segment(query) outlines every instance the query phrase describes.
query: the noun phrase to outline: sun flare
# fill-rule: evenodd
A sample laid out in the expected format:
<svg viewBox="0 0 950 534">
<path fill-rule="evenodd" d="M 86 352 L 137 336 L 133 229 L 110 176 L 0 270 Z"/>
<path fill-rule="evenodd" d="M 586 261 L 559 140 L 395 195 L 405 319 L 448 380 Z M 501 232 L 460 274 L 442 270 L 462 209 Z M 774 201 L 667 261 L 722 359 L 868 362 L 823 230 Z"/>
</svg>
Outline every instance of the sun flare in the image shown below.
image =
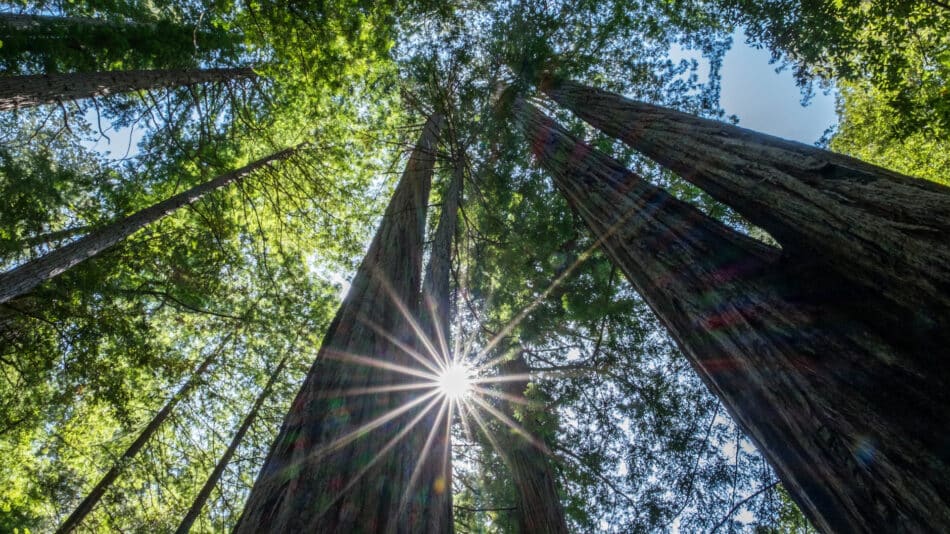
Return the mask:
<svg viewBox="0 0 950 534">
<path fill-rule="evenodd" d="M 472 384 L 471 371 L 467 366 L 459 363 L 451 363 L 439 376 L 438 383 L 440 392 L 448 398 L 456 400 L 466 396 L 470 392 Z"/>
</svg>

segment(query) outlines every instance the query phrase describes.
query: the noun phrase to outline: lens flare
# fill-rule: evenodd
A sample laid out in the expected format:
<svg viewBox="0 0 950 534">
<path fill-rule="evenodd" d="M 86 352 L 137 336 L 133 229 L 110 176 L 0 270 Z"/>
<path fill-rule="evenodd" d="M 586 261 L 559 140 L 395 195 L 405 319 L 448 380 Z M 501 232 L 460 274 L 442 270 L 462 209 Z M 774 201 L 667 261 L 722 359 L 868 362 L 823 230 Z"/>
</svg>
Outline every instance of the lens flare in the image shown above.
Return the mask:
<svg viewBox="0 0 950 534">
<path fill-rule="evenodd" d="M 456 400 L 462 399 L 469 394 L 472 385 L 471 372 L 467 366 L 459 363 L 451 363 L 439 376 L 438 383 L 440 392 L 449 399 Z"/>
</svg>

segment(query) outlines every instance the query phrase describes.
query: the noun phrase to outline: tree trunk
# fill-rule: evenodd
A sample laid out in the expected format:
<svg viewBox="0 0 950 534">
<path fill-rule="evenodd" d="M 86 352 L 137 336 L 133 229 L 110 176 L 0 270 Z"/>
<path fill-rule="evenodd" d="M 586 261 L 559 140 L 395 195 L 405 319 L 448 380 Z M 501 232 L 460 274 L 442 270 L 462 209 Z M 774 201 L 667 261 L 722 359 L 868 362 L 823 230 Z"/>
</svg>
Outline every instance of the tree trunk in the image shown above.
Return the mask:
<svg viewBox="0 0 950 534">
<path fill-rule="evenodd" d="M 9 13 L 0 13 L 0 28 L 9 29 L 22 32 L 30 32 L 36 34 L 54 33 L 57 28 L 68 25 L 98 27 L 124 24 L 138 26 L 136 23 L 116 23 L 112 21 L 87 17 L 63 17 L 43 15 L 17 14 Z"/>
<path fill-rule="evenodd" d="M 217 69 L 145 70 L 92 72 L 88 73 L 55 74 L 0 77 L 0 111 L 8 111 L 20 108 L 96 97 L 135 91 L 189 85 L 212 82 L 221 82 L 244 78 L 252 78 L 256 76 L 252 68 L 225 68 Z"/>
<path fill-rule="evenodd" d="M 452 176 L 443 195 L 441 212 L 433 240 L 422 286 L 422 300 L 419 312 L 420 325 L 429 343 L 417 343 L 417 350 L 424 355 L 430 356 L 434 365 L 440 369 L 450 364 L 454 357 L 450 332 L 452 314 L 450 280 L 452 261 L 452 249 L 456 233 L 464 169 L 464 162 L 460 159 L 455 162 Z M 444 420 L 441 411 L 429 414 L 423 420 L 424 427 L 432 429 L 432 439 L 414 444 L 418 451 L 427 450 L 421 476 L 432 484 L 428 489 L 420 487 L 421 492 L 429 492 L 431 503 L 429 515 L 425 519 L 426 524 L 425 533 L 453 532 L 451 449 L 450 425 L 453 414 L 452 409 L 447 407 Z M 418 434 L 417 439 L 424 437 Z"/>
<path fill-rule="evenodd" d="M 914 344 L 924 351 L 945 351 L 950 339 L 950 188 L 928 181 L 905 176 L 853 158 L 719 122 L 636 101 L 570 81 L 549 79 L 542 83 L 543 92 L 585 120 L 682 176 L 770 233 L 780 243 L 789 260 L 798 264 L 803 276 L 828 279 L 828 269 L 838 274 L 837 279 L 812 291 L 824 300 L 832 293 L 841 305 L 851 304 L 852 312 L 877 325 L 894 342 Z"/>
<path fill-rule="evenodd" d="M 501 443 L 505 449 L 500 454 L 511 472 L 516 490 L 518 502 L 517 516 L 520 534 L 569 534 L 557 487 L 556 480 L 548 458 L 550 454 L 547 450 L 543 450 L 520 434 L 514 432 L 507 428 L 503 428 Z M 519 353 L 516 358 L 500 365 L 504 375 L 527 375 L 531 370 Z M 529 406 L 517 406 L 524 414 L 521 423 L 523 429 L 535 440 L 540 440 L 534 422 L 532 413 L 536 408 Z M 503 382 L 502 389 L 510 397 L 523 398 L 528 385 L 528 380 Z M 505 410 L 507 417 L 515 420 L 515 404 L 507 401 Z"/>
<path fill-rule="evenodd" d="M 409 385 L 436 385 L 403 348 L 416 344 L 408 318 L 418 316 L 422 255 L 427 202 L 441 117 L 429 118 L 378 230 L 342 304 L 325 337 L 321 350 L 290 410 L 255 483 L 235 531 L 239 533 L 280 532 L 426 532 L 425 519 L 439 503 L 424 492 L 406 496 L 409 482 L 420 452 L 407 445 L 425 438 L 429 430 L 417 424 L 437 402 L 436 391 L 412 390 L 408 393 L 395 389 Z M 419 379 L 394 370 L 394 365 L 428 377 Z M 432 488 L 432 480 L 418 480 L 416 488 Z"/>
<path fill-rule="evenodd" d="M 555 184 L 601 242 L 604 249 L 662 321 L 697 372 L 766 457 L 815 526 L 825 531 L 924 531 L 950 523 L 950 467 L 949 462 L 950 392 L 881 337 L 838 307 L 813 305 L 804 298 L 797 277 L 788 276 L 778 251 L 735 232 L 633 174 L 617 162 L 577 140 L 530 105 L 517 98 L 513 110 L 539 162 L 553 176 Z"/>
<path fill-rule="evenodd" d="M 248 412 L 223 455 L 219 460 L 192 504 L 189 510 L 176 531 L 177 534 L 187 534 L 203 508 L 210 495 L 241 442 L 244 436 L 256 418 L 261 407 L 270 394 L 274 383 L 279 377 L 289 359 L 289 355 L 283 357 L 269 377 L 267 382 Z"/>
<path fill-rule="evenodd" d="M 79 263 L 109 248 L 149 224 L 171 214 L 180 207 L 194 203 L 207 194 L 242 179 L 255 170 L 268 166 L 277 161 L 285 159 L 295 153 L 298 148 L 290 148 L 253 162 L 241 168 L 217 177 L 133 214 L 109 224 L 75 241 L 54 250 L 43 256 L 0 274 L 0 304 L 25 293 L 64 272 Z"/>
<path fill-rule="evenodd" d="M 73 531 L 94 508 L 108 489 L 125 468 L 129 464 L 156 432 L 171 413 L 173 409 L 199 382 L 209 367 L 218 357 L 230 339 L 230 334 L 220 343 L 217 349 L 207 356 L 196 369 L 188 380 L 167 402 L 123 454 L 57 530 L 57 534 L 63 534 Z"/>
</svg>

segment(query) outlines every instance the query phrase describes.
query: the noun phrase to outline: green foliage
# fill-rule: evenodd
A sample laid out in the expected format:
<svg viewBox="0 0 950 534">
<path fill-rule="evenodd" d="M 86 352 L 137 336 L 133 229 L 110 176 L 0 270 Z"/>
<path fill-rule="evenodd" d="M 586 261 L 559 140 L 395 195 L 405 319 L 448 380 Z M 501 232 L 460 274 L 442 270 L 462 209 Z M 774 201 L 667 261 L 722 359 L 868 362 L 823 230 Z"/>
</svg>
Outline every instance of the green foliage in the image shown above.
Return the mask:
<svg viewBox="0 0 950 534">
<path fill-rule="evenodd" d="M 841 83 L 839 87 L 838 112 L 839 124 L 829 143 L 831 149 L 905 174 L 930 180 L 950 186 L 950 138 L 935 136 L 925 132 L 916 132 L 903 136 L 894 136 L 894 131 L 901 118 L 895 114 L 879 90 L 866 83 L 857 84 Z"/>
<path fill-rule="evenodd" d="M 745 29 L 753 42 L 766 45 L 772 50 L 773 58 L 792 65 L 796 76 L 803 85 L 816 76 L 825 81 L 867 82 L 873 87 L 878 101 L 898 117 L 887 124 L 893 135 L 904 136 L 916 133 L 946 138 L 950 127 L 950 100 L 948 90 L 950 78 L 950 10 L 940 2 L 922 0 L 906 2 L 866 2 L 858 0 L 810 0 L 806 1 L 724 0 L 722 4 L 733 11 L 735 18 Z"/>
</svg>

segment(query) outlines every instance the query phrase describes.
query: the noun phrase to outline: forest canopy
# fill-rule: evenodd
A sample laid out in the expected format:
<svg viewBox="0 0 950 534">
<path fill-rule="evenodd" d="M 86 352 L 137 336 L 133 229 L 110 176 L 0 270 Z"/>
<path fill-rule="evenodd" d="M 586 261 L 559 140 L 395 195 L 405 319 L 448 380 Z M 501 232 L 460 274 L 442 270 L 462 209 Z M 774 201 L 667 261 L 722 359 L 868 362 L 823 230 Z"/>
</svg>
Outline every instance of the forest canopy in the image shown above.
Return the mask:
<svg viewBox="0 0 950 534">
<path fill-rule="evenodd" d="M 942 365 L 950 324 L 950 8 L 937 0 L 896 3 L 847 0 L 444 1 L 21 0 L 0 2 L 0 458 L 0 532 L 206 532 L 271 530 L 337 532 L 780 532 L 950 525 L 945 437 L 947 381 Z M 720 70 L 736 29 L 792 72 L 806 97 L 817 88 L 836 95 L 838 125 L 813 147 L 738 128 L 720 105 Z"/>
</svg>

